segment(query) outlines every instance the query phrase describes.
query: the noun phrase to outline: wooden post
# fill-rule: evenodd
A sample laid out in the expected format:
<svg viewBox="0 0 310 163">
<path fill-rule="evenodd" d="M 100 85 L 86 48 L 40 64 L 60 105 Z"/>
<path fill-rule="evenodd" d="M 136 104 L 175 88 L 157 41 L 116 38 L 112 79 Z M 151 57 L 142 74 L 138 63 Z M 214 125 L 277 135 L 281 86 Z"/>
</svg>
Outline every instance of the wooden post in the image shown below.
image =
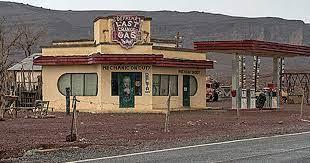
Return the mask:
<svg viewBox="0 0 310 163">
<path fill-rule="evenodd" d="M 301 101 L 300 114 L 300 119 L 302 119 L 303 113 L 304 97 L 305 95 L 305 91 L 303 88 L 303 92 Z"/>
<path fill-rule="evenodd" d="M 168 93 L 167 108 L 165 122 L 165 127 L 164 132 L 169 132 L 169 128 L 170 114 L 170 109 L 171 95 L 171 84 L 169 79 L 169 86 Z"/>
<path fill-rule="evenodd" d="M 8 78 L 7 79 L 7 75 L 4 71 L 2 78 L 3 78 L 2 81 L 3 82 L 5 82 L 1 84 L 3 85 L 0 85 L 0 121 L 3 121 L 4 119 L 5 108 L 6 102 L 5 96 L 6 94 L 6 85 Z"/>
<path fill-rule="evenodd" d="M 70 136 L 69 134 L 66 138 L 66 141 L 71 142 L 76 141 L 77 139 L 77 121 L 76 106 L 76 102 L 81 102 L 77 100 L 75 95 L 73 98 L 73 111 L 71 125 L 71 129 Z"/>
<path fill-rule="evenodd" d="M 77 115 L 76 106 L 76 102 L 80 102 L 75 98 L 74 109 L 74 114 L 73 112 L 74 116 L 74 126 L 75 130 L 76 140 L 78 138 L 77 125 Z"/>
<path fill-rule="evenodd" d="M 70 89 L 68 86 L 66 89 L 66 115 L 69 115 L 70 113 Z"/>
<path fill-rule="evenodd" d="M 4 95 L 5 95 L 3 91 L 4 89 L 0 87 L 0 121 L 3 121 L 4 120 L 4 116 L 5 102 Z"/>
<path fill-rule="evenodd" d="M 238 119 L 240 116 L 240 112 L 238 106 L 237 108 L 237 115 Z"/>
</svg>

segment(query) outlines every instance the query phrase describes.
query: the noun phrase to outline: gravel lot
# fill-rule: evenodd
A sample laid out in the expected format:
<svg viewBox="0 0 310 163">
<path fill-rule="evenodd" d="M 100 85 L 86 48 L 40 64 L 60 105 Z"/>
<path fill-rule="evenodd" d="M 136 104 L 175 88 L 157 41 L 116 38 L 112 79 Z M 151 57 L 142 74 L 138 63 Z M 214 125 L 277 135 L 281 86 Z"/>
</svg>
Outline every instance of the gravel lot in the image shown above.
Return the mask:
<svg viewBox="0 0 310 163">
<path fill-rule="evenodd" d="M 287 105 L 279 111 L 241 111 L 241 118 L 236 118 L 236 111 L 195 111 L 173 112 L 171 115 L 171 125 L 169 133 L 163 133 L 164 125 L 165 115 L 161 114 L 101 114 L 79 113 L 78 120 L 78 137 L 79 141 L 73 143 L 69 143 L 64 140 L 69 133 L 71 118 L 63 113 L 53 113 L 57 118 L 45 119 L 24 119 L 22 114 L 19 118 L 13 119 L 6 119 L 6 121 L 0 121 L 0 158 L 4 161 L 35 161 L 60 162 L 64 161 L 121 154 L 165 148 L 230 140 L 279 134 L 290 133 L 305 131 L 310 131 L 310 123 L 299 120 L 299 105 Z M 305 106 L 304 111 L 304 119 L 310 119 L 310 106 Z M 222 103 L 216 103 L 212 106 L 224 104 Z"/>
</svg>

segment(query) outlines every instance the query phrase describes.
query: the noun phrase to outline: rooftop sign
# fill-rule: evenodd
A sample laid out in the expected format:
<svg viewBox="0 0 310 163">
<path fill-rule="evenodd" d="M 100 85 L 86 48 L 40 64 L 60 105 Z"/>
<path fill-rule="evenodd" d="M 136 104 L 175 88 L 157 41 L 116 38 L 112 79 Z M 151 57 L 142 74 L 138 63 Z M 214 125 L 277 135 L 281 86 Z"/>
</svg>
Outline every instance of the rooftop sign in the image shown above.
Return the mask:
<svg viewBox="0 0 310 163">
<path fill-rule="evenodd" d="M 112 30 L 112 40 L 117 42 L 124 48 L 128 49 L 133 48 L 133 47 L 137 42 L 141 41 L 141 18 L 137 16 L 125 15 L 121 15 L 117 16 L 113 16 L 112 25 L 113 29 Z"/>
</svg>

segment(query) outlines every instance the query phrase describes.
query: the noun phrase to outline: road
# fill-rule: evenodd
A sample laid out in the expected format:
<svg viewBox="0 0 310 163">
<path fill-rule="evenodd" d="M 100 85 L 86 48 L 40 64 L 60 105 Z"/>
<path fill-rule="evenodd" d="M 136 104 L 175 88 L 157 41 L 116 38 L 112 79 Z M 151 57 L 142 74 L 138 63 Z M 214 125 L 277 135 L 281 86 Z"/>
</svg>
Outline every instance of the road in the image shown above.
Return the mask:
<svg viewBox="0 0 310 163">
<path fill-rule="evenodd" d="M 117 162 L 167 162 L 239 162 L 306 162 L 310 162 L 310 132 L 305 132 L 303 133 L 291 134 L 267 137 L 239 140 L 224 142 L 191 146 L 176 148 L 153 151 L 116 156 L 107 157 L 76 161 L 74 162 Z"/>
</svg>

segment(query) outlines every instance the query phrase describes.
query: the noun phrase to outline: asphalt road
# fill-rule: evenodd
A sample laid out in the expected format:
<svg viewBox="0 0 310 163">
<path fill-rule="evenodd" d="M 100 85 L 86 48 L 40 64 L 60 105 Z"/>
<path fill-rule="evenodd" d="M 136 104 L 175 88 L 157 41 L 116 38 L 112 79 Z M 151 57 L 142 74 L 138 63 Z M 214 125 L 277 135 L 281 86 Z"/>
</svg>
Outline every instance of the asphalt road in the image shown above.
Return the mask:
<svg viewBox="0 0 310 163">
<path fill-rule="evenodd" d="M 76 162 L 150 162 L 221 162 L 290 162 L 310 162 L 310 132 L 305 132 L 305 133 L 282 135 L 283 136 L 276 136 L 259 138 L 231 141 L 218 143 L 206 144 L 161 150 L 130 154 L 117 156 L 98 158 L 86 160 L 81 160 Z"/>
</svg>

